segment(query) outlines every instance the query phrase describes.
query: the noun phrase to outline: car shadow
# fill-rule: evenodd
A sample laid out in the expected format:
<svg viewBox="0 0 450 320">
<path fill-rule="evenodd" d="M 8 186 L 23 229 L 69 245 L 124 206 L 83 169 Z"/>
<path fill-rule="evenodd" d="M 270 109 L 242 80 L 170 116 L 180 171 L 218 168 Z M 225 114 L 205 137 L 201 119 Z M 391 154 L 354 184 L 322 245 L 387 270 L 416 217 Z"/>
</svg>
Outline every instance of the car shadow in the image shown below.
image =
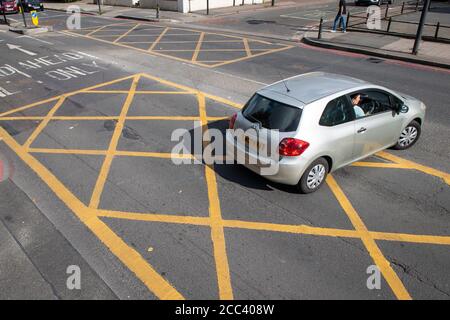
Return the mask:
<svg viewBox="0 0 450 320">
<path fill-rule="evenodd" d="M 238 184 L 247 188 L 270 191 L 278 190 L 290 193 L 298 193 L 295 186 L 289 186 L 272 182 L 253 172 L 242 165 L 236 163 L 232 164 L 227 164 L 222 161 L 217 161 L 213 164 L 205 164 L 205 161 L 201 157 L 198 152 L 193 152 L 195 143 L 193 139 L 186 139 L 185 146 L 186 149 L 191 150 L 191 154 L 196 159 L 213 169 L 218 176 L 228 181 Z M 216 151 L 213 155 L 217 156 L 217 159 L 223 160 L 226 150 L 225 135 L 228 128 L 228 120 L 220 120 L 218 121 L 210 122 L 208 125 L 208 129 L 217 129 L 222 139 L 221 148 L 217 147 Z M 194 137 L 194 130 L 207 130 L 206 125 L 201 128 L 191 129 L 188 134 L 192 137 Z"/>
</svg>

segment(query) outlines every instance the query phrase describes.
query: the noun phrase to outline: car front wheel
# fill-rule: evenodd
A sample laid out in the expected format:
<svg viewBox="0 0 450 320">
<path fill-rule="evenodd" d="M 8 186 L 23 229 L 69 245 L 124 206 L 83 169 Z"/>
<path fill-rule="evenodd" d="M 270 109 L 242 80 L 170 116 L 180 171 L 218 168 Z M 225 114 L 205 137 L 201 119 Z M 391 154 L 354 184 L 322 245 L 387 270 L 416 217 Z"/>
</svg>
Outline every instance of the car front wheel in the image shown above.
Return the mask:
<svg viewBox="0 0 450 320">
<path fill-rule="evenodd" d="M 329 166 L 327 161 L 323 157 L 316 160 L 306 169 L 297 186 L 299 192 L 306 194 L 314 192 L 318 190 L 323 184 L 327 176 L 329 170 Z"/>
<path fill-rule="evenodd" d="M 407 149 L 411 147 L 416 143 L 420 136 L 421 132 L 421 128 L 420 124 L 416 121 L 412 121 L 412 122 L 408 124 L 402 132 L 396 144 L 393 148 L 397 150 L 403 150 Z"/>
</svg>

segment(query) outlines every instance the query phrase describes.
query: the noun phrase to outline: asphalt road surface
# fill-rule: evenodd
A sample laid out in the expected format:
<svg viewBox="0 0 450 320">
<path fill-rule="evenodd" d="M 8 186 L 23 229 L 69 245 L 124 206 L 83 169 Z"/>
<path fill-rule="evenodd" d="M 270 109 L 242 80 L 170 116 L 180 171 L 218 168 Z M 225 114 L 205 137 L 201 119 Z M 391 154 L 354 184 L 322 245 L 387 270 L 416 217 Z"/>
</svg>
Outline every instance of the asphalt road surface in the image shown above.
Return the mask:
<svg viewBox="0 0 450 320">
<path fill-rule="evenodd" d="M 450 299 L 450 178 L 449 144 L 450 128 L 450 71 L 310 47 L 301 44 L 159 24 L 83 16 L 80 30 L 66 30 L 66 16 L 59 12 L 46 11 L 41 17 L 46 23 L 55 25 L 55 32 L 29 37 L 0 31 L 0 152 L 7 179 L 0 183 L 0 298 L 111 299 L 232 299 Z M 300 196 L 290 188 L 270 183 L 242 167 L 233 165 L 174 164 L 169 157 L 176 142 L 171 140 L 172 131 L 180 128 L 195 132 L 195 119 L 204 127 L 227 128 L 227 120 L 258 88 L 283 78 L 311 71 L 325 71 L 353 76 L 412 95 L 425 102 L 428 107 L 422 138 L 412 149 L 402 152 L 390 150 L 335 172 L 319 192 Z M 81 289 L 69 290 L 66 284 L 68 266 L 78 266 L 81 272 Z M 367 269 L 376 264 L 381 272 L 381 288 L 369 290 Z"/>
</svg>

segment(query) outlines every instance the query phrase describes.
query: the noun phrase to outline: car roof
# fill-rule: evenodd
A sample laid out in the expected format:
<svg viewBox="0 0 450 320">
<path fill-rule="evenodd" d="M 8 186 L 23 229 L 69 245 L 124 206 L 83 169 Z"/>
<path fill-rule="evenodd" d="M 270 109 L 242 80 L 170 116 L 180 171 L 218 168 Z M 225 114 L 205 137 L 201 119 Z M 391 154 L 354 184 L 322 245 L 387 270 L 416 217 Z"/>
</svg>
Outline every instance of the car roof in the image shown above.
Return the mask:
<svg viewBox="0 0 450 320">
<path fill-rule="evenodd" d="M 353 88 L 357 88 L 369 84 L 368 82 L 358 79 L 343 75 L 323 72 L 313 72 L 296 76 L 279 81 L 263 88 L 257 92 L 269 98 L 276 99 L 283 96 L 288 100 L 294 100 L 300 103 L 293 104 L 300 107 L 320 99 L 334 94 L 339 92 L 348 90 Z M 288 93 L 286 86 L 290 89 Z"/>
</svg>

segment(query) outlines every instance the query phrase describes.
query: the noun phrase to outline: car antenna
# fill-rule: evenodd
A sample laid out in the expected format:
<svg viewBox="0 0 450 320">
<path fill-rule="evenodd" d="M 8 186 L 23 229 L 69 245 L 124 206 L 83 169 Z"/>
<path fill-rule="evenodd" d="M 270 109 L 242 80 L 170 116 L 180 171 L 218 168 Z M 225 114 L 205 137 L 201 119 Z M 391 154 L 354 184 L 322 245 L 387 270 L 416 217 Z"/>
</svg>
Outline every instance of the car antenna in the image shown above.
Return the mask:
<svg viewBox="0 0 450 320">
<path fill-rule="evenodd" d="M 281 82 L 283 83 L 285 87 L 287 92 L 290 92 L 290 90 L 288 86 L 287 87 L 287 82 L 282 76 L 280 71 L 278 70 L 277 70 L 279 74 L 280 78 L 282 78 Z"/>
</svg>

